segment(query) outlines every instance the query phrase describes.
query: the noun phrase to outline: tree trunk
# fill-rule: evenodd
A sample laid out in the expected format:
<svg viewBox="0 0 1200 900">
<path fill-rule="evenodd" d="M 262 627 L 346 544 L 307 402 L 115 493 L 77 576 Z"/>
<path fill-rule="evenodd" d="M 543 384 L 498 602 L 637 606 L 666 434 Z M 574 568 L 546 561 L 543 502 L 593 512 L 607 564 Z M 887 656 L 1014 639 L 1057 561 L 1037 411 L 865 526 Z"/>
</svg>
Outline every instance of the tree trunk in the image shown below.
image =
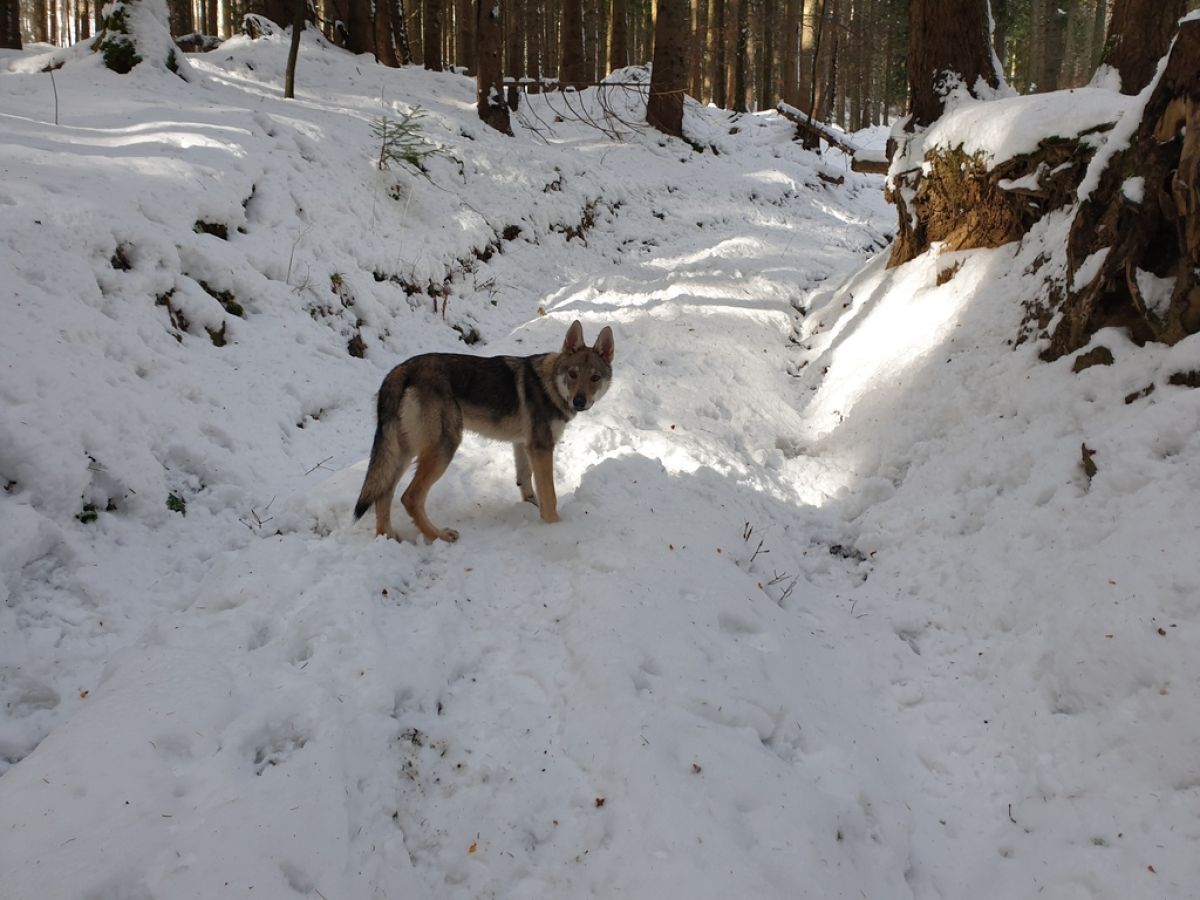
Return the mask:
<svg viewBox="0 0 1200 900">
<path fill-rule="evenodd" d="M 704 84 L 704 53 L 707 37 L 707 0 L 690 0 L 692 38 L 689 50 L 689 70 L 690 94 L 702 103 L 705 95 Z"/>
<path fill-rule="evenodd" d="M 388 2 L 391 6 L 390 22 L 391 30 L 391 41 L 396 53 L 397 60 L 400 65 L 407 65 L 412 63 L 413 55 L 409 38 L 406 8 L 403 0 L 380 0 L 380 2 Z"/>
<path fill-rule="evenodd" d="M 293 8 L 292 30 L 285 72 L 285 84 L 284 97 L 288 99 L 294 98 L 295 76 L 301 38 L 305 25 L 308 4 L 306 0 L 292 0 Z"/>
<path fill-rule="evenodd" d="M 441 18 L 442 10 L 442 0 L 423 0 L 422 42 L 423 64 L 425 69 L 433 71 L 442 71 L 444 67 L 442 52 Z"/>
<path fill-rule="evenodd" d="M 820 0 L 801 0 L 801 12 L 797 91 L 799 100 L 795 105 L 811 116 L 813 109 L 812 101 L 814 66 L 815 16 Z"/>
<path fill-rule="evenodd" d="M 953 73 L 973 93 L 979 78 L 994 89 L 999 83 L 999 75 L 993 65 L 986 17 L 986 0 L 911 0 L 910 21 L 909 78 L 911 94 L 912 127 L 928 126 L 942 114 L 942 97 L 938 89 L 943 85 L 945 73 Z"/>
<path fill-rule="evenodd" d="M 648 124 L 667 134 L 679 137 L 683 136 L 682 126 L 684 99 L 688 81 L 688 48 L 690 41 L 688 22 L 688 0 L 657 0 L 656 30 L 651 75 L 651 82 L 646 115 Z"/>
<path fill-rule="evenodd" d="M 456 0 L 455 7 L 456 41 L 455 64 L 465 69 L 469 75 L 475 73 L 474 23 L 475 15 L 472 0 Z"/>
<path fill-rule="evenodd" d="M 1177 23 L 1187 10 L 1185 0 L 1114 0 L 1103 62 L 1117 70 L 1121 77 L 1121 93 L 1133 95 L 1140 92 L 1154 75 L 1159 60 L 1166 54 Z M 1200 68 L 1200 57 L 1195 57 L 1192 62 Z"/>
<path fill-rule="evenodd" d="M 1095 189 L 1081 205 L 1073 221 L 1068 246 L 1067 290 L 1058 307 L 1041 311 L 1046 322 L 1055 311 L 1062 313 L 1044 357 L 1051 360 L 1083 347 L 1097 330 L 1111 326 L 1128 328 L 1131 338 L 1140 344 L 1152 339 L 1172 344 L 1200 330 L 1200 101 L 1200 20 L 1191 19 L 1180 28 L 1162 77 L 1147 100 L 1138 129 L 1127 147 L 1109 159 Z M 1143 286 L 1149 279 L 1173 279 L 1168 298 L 1146 297 Z M 1106 252 L 1098 271 L 1086 284 L 1075 287 L 1085 262 L 1100 252 Z M 1134 200 L 1126 191 L 1131 177 L 1140 180 L 1143 194 Z M 1186 376 L 1200 378 L 1195 370 Z"/>
<path fill-rule="evenodd" d="M 1092 28 L 1092 49 L 1091 68 L 1094 69 L 1100 65 L 1104 52 L 1105 31 L 1108 5 L 1108 0 L 1094 0 L 1095 4 Z"/>
<path fill-rule="evenodd" d="M 1059 73 L 1066 49 L 1066 16 L 1057 2 L 1047 1 L 1043 8 L 1043 21 L 1042 25 L 1043 39 L 1040 72 L 1038 79 L 1038 91 L 1043 93 L 1059 89 Z"/>
<path fill-rule="evenodd" d="M 762 0 L 760 33 L 763 37 L 760 46 L 758 104 L 759 109 L 773 109 L 778 99 L 778 91 L 775 84 L 775 32 L 778 26 L 774 0 Z"/>
<path fill-rule="evenodd" d="M 749 6 L 750 0 L 736 0 L 737 4 L 735 49 L 733 86 L 733 98 L 732 107 L 735 112 L 748 112 L 747 100 L 748 82 Z"/>
<path fill-rule="evenodd" d="M 611 0 L 608 48 L 608 67 L 611 72 L 629 65 L 628 40 L 627 5 L 626 0 Z"/>
<path fill-rule="evenodd" d="M 540 81 L 543 77 L 545 52 L 542 37 L 542 23 L 545 13 L 543 0 L 526 0 L 526 20 L 524 24 L 527 38 L 527 69 L 531 82 L 529 92 L 537 93 L 541 91 Z"/>
<path fill-rule="evenodd" d="M 522 26 L 524 21 L 522 0 L 509 0 L 509 8 L 505 23 L 507 29 L 505 53 L 505 72 L 511 83 L 506 90 L 506 101 L 510 110 L 515 112 L 519 106 L 520 90 L 520 82 L 524 75 L 523 30 Z"/>
<path fill-rule="evenodd" d="M 726 44 L 725 40 L 726 24 L 726 0 L 709 0 L 710 17 L 709 36 L 711 69 L 712 101 L 717 107 L 723 109 L 728 108 L 728 98 L 726 72 Z"/>
<path fill-rule="evenodd" d="M 562 0 L 561 46 L 559 76 L 560 87 L 564 89 L 569 88 L 582 89 L 588 81 L 583 51 L 582 0 Z"/>
<path fill-rule="evenodd" d="M 800 43 L 800 21 L 803 5 L 802 0 L 786 0 L 784 15 L 784 36 L 782 52 L 782 99 L 788 104 L 794 107 L 800 107 L 799 89 Z"/>
<path fill-rule="evenodd" d="M 477 4 L 476 34 L 477 38 L 477 108 L 480 119 L 486 124 L 507 135 L 512 135 L 508 108 L 504 100 L 501 55 L 503 35 L 501 0 L 481 0 Z"/>
<path fill-rule="evenodd" d="M 0 48 L 11 49 L 22 49 L 20 18 L 20 6 L 18 0 L 0 0 Z"/>
</svg>

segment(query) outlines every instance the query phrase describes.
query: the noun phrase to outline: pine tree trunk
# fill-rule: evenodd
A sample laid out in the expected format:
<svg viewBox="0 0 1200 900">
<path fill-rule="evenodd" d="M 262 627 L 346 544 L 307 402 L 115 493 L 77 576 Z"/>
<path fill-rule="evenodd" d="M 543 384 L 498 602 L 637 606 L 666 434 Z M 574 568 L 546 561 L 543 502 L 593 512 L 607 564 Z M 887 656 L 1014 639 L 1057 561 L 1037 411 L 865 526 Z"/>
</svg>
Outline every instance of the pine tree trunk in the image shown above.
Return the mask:
<svg viewBox="0 0 1200 900">
<path fill-rule="evenodd" d="M 506 100 L 509 109 L 514 112 L 518 109 L 520 94 L 520 83 L 525 74 L 524 68 L 523 37 L 524 11 L 522 7 L 523 0 L 509 0 L 508 12 L 505 23 L 507 30 L 504 65 L 506 74 L 512 83 L 507 87 Z"/>
<path fill-rule="evenodd" d="M 559 76 L 561 89 L 573 88 L 582 89 L 588 81 L 585 66 L 583 47 L 582 0 L 562 0 L 561 46 Z"/>
<path fill-rule="evenodd" d="M 1043 37 L 1040 71 L 1038 78 L 1038 92 L 1046 92 L 1057 90 L 1059 86 L 1059 71 L 1066 47 L 1066 17 L 1060 10 L 1059 4 L 1053 0 L 1047 0 L 1042 7 L 1043 17 L 1042 27 Z"/>
<path fill-rule="evenodd" d="M 455 18 L 456 32 L 455 45 L 456 49 L 455 64 L 465 69 L 468 74 L 475 74 L 474 22 L 475 17 L 473 0 L 456 0 L 455 7 Z"/>
<path fill-rule="evenodd" d="M 734 58 L 733 97 L 732 109 L 737 112 L 747 112 L 748 72 L 749 16 L 749 0 L 737 0 L 735 54 Z"/>
<path fill-rule="evenodd" d="M 762 36 L 760 47 L 758 101 L 758 109 L 771 109 L 775 107 L 778 97 L 778 92 L 775 82 L 775 31 L 778 27 L 774 0 L 762 0 L 760 17 L 761 27 L 758 31 Z"/>
<path fill-rule="evenodd" d="M 690 93 L 696 99 L 703 102 L 705 96 L 704 83 L 704 53 L 707 37 L 707 0 L 690 0 L 692 41 L 689 50 L 689 69 Z"/>
<path fill-rule="evenodd" d="M 18 0 L 0 0 L 0 48 L 11 49 L 22 49 L 20 18 L 20 6 Z"/>
<path fill-rule="evenodd" d="M 728 108 L 728 95 L 726 73 L 726 0 L 709 0 L 710 15 L 709 34 L 712 93 L 712 102 L 719 108 L 724 109 Z"/>
<path fill-rule="evenodd" d="M 627 6 L 626 0 L 611 0 L 609 24 L 608 57 L 608 67 L 610 72 L 629 65 L 628 42 Z"/>
<path fill-rule="evenodd" d="M 657 0 L 656 30 L 651 75 L 651 82 L 646 115 L 648 124 L 667 134 L 679 137 L 683 136 L 682 126 L 684 99 L 688 81 L 688 48 L 690 42 L 688 0 Z"/>
<path fill-rule="evenodd" d="M 505 103 L 501 62 L 503 36 L 501 0 L 480 0 L 477 4 L 476 34 L 477 38 L 477 109 L 480 119 L 486 124 L 507 135 L 512 136 L 508 107 Z"/>
<path fill-rule="evenodd" d="M 1108 0 L 1094 0 L 1094 14 L 1092 28 L 1092 46 L 1093 50 L 1090 68 L 1094 69 L 1099 66 L 1104 54 L 1104 49 L 1108 4 Z"/>
<path fill-rule="evenodd" d="M 812 97 L 813 91 L 815 24 L 814 16 L 816 15 L 820 0 L 801 0 L 801 12 L 797 91 L 799 101 L 794 105 L 811 115 L 813 110 Z"/>
<path fill-rule="evenodd" d="M 987 25 L 986 0 L 911 0 L 910 23 L 909 75 L 913 126 L 925 126 L 936 120 L 942 113 L 942 97 L 938 90 L 945 72 L 955 73 L 968 88 L 972 90 L 980 79 L 993 88 L 998 85 L 999 79 L 993 65 Z"/>
<path fill-rule="evenodd" d="M 800 107 L 799 90 L 800 43 L 800 19 L 803 7 L 803 0 L 786 0 L 784 14 L 784 37 L 782 51 L 782 99 L 788 104 L 794 107 Z"/>
<path fill-rule="evenodd" d="M 292 0 L 293 10 L 289 48 L 289 52 L 285 69 L 285 81 L 284 98 L 289 99 L 295 98 L 295 77 L 302 34 L 305 27 L 307 11 L 307 0 Z"/>
<path fill-rule="evenodd" d="M 413 61 L 413 55 L 408 30 L 408 20 L 404 0 L 381 0 L 381 2 L 389 2 L 392 7 L 390 19 L 391 23 L 391 37 L 392 43 L 395 48 L 398 61 L 401 65 L 410 65 Z"/>
<path fill-rule="evenodd" d="M 1007 43 L 1008 9 L 1009 0 L 991 0 L 991 9 L 994 26 L 992 36 L 992 46 L 997 58 L 1000 62 L 1002 70 L 1005 68 L 1007 59 Z"/>
<path fill-rule="evenodd" d="M 442 0 L 423 0 L 422 44 L 424 69 L 435 71 L 443 71 L 442 44 L 441 26 Z"/>
<path fill-rule="evenodd" d="M 1177 23 L 1187 10 L 1185 0 L 1114 0 L 1103 62 L 1117 70 L 1121 77 L 1121 93 L 1136 95 L 1152 78 L 1159 60 L 1166 54 Z M 1200 68 L 1200 56 L 1192 61 Z"/>
<path fill-rule="evenodd" d="M 400 63 L 394 39 L 394 29 L 392 21 L 394 10 L 392 0 L 374 0 L 375 6 L 375 15 L 373 23 L 376 58 L 383 64 L 390 67 L 398 67 Z"/>
<path fill-rule="evenodd" d="M 540 83 L 544 72 L 543 61 L 545 57 L 545 50 L 542 40 L 542 23 L 545 13 L 543 0 L 526 0 L 526 20 L 524 24 L 527 35 L 527 69 L 531 84 L 528 90 L 533 93 L 542 92 Z"/>
</svg>

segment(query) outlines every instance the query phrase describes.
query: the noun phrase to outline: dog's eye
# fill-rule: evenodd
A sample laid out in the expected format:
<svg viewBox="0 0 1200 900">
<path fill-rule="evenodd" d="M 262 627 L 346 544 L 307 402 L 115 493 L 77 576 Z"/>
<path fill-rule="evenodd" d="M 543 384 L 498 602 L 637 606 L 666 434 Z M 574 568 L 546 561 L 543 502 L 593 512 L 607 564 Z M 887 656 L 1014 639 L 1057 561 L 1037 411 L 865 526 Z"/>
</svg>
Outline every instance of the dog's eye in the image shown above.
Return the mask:
<svg viewBox="0 0 1200 900">
<path fill-rule="evenodd" d="M 578 377 L 578 370 L 574 369 L 569 369 L 567 374 L 570 379 L 574 379 Z"/>
<path fill-rule="evenodd" d="M 593 374 L 591 377 L 591 382 L 596 383 L 601 380 L 601 376 L 598 374 Z"/>
</svg>

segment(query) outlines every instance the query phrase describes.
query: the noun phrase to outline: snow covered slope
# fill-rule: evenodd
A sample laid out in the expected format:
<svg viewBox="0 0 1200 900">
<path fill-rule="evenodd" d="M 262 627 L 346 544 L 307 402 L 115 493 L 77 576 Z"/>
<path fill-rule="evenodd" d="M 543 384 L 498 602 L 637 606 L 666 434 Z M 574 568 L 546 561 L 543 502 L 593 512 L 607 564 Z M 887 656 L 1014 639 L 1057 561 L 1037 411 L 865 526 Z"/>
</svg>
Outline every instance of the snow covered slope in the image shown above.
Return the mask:
<svg viewBox="0 0 1200 900">
<path fill-rule="evenodd" d="M 1197 392 L 1166 383 L 1173 372 L 1200 367 L 1200 345 L 1141 351 L 1105 334 L 1117 364 L 1083 371 L 1037 362 L 1032 344 L 1012 348 L 1037 246 L 920 260 L 889 274 L 875 258 L 891 222 L 878 182 L 800 150 L 781 119 L 688 108 L 688 133 L 704 152 L 635 127 L 637 98 L 613 88 L 587 111 L 620 140 L 572 120 L 561 97 L 531 98 L 511 140 L 477 123 L 471 82 L 457 75 L 389 70 L 311 41 L 303 47 L 297 102 L 279 100 L 285 46 L 274 37 L 192 57 L 192 83 L 138 70 L 121 79 L 85 59 L 56 72 L 59 111 L 35 50 L 0 61 L 0 282 L 9 287 L 0 330 L 0 696 L 0 875 L 11 898 L 398 897 L 1186 897 L 1200 874 L 1191 845 L 1200 830 L 1196 648 Z M 379 542 L 349 517 L 372 434 L 373 394 L 387 369 L 415 351 L 530 353 L 555 348 L 572 319 L 616 331 L 616 381 L 605 399 L 569 429 L 557 457 L 563 523 L 546 527 L 516 494 L 508 448 L 469 438 L 429 501 L 434 520 L 462 529 L 457 545 Z M 426 178 L 397 167 L 379 172 L 371 119 L 420 105 L 435 155 Z M 1091 480 L 1080 469 L 1080 443 L 1097 451 Z"/>
</svg>

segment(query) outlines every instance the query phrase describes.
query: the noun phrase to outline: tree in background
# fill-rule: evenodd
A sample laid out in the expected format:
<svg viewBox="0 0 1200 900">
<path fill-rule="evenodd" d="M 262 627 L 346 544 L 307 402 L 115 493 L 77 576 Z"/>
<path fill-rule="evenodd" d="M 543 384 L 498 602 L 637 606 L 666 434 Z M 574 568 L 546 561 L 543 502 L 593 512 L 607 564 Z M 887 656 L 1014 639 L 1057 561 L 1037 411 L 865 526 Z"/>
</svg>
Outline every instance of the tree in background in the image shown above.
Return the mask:
<svg viewBox="0 0 1200 900">
<path fill-rule="evenodd" d="M 476 90 L 478 115 L 484 123 L 507 135 L 512 136 L 508 107 L 505 102 L 502 69 L 503 22 L 500 0 L 489 2 L 477 2 L 476 35 L 477 63 Z"/>
<path fill-rule="evenodd" d="M 688 0 L 657 0 L 656 30 L 649 96 L 646 117 L 650 125 L 667 134 L 678 137 L 683 137 L 682 127 L 684 99 L 689 77 L 688 49 L 690 45 Z"/>
<path fill-rule="evenodd" d="M 1166 53 L 1178 22 L 1186 12 L 1186 0 L 1114 0 L 1103 62 L 1117 71 L 1121 77 L 1121 92 L 1127 94 L 1137 94 L 1148 84 L 1156 69 L 1158 62 Z M 1192 61 L 1200 69 L 1200 57 Z"/>
<path fill-rule="evenodd" d="M 295 75 L 298 59 L 301 36 L 305 27 L 306 18 L 308 11 L 308 0 L 293 0 L 293 15 L 288 57 L 285 72 L 285 81 L 284 98 L 293 99 L 295 95 Z"/>
<path fill-rule="evenodd" d="M 614 71 L 629 65 L 627 14 L 627 7 L 626 0 L 611 0 L 611 7 L 609 19 L 607 66 L 609 71 Z"/>
<path fill-rule="evenodd" d="M 20 18 L 20 5 L 18 0 L 0 0 L 0 48 L 11 49 L 22 49 Z"/>
<path fill-rule="evenodd" d="M 734 43 L 733 94 L 731 105 L 734 111 L 743 112 L 748 111 L 747 100 L 748 80 L 748 57 L 750 33 L 749 20 L 749 10 L 750 0 L 736 0 L 735 39 Z"/>
<path fill-rule="evenodd" d="M 582 0 L 562 0 L 561 9 L 562 18 L 560 31 L 561 43 L 559 74 L 559 87 L 580 89 L 588 84 L 590 80 L 586 69 L 584 53 Z"/>
<path fill-rule="evenodd" d="M 462 68 L 469 74 L 474 74 L 475 68 L 475 42 L 473 0 L 456 0 L 454 5 L 455 19 L 455 63 Z"/>
<path fill-rule="evenodd" d="M 436 71 L 443 71 L 441 22 L 442 6 L 442 0 L 423 0 L 422 45 L 422 54 L 424 69 Z"/>
</svg>

